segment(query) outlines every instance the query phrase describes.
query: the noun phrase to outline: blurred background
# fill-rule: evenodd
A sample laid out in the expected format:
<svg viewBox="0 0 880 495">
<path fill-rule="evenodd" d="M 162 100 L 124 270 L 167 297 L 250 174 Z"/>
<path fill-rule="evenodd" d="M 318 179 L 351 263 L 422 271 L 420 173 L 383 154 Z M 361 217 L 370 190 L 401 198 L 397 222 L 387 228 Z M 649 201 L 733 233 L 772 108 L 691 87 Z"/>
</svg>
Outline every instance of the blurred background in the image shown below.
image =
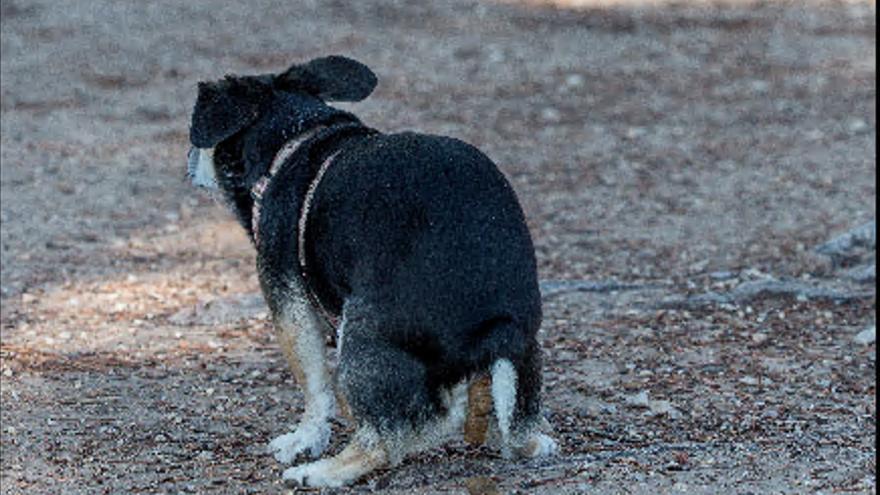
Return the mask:
<svg viewBox="0 0 880 495">
<path fill-rule="evenodd" d="M 380 78 L 373 97 L 347 108 L 381 131 L 415 130 L 458 137 L 479 146 L 497 163 L 519 193 L 535 242 L 544 292 L 548 411 L 567 457 L 523 468 L 484 451 L 453 444 L 438 465 L 433 452 L 409 461 L 400 471 L 376 474 L 354 490 L 466 492 L 475 478 L 522 493 L 678 491 L 715 493 L 720 486 L 761 492 L 872 491 L 875 470 L 874 285 L 876 182 L 876 6 L 873 1 L 625 0 L 520 1 L 58 2 L 1 1 L 0 24 L 2 93 L 0 142 L 2 354 L 2 493 L 262 492 L 279 488 L 280 469 L 262 447 L 297 416 L 301 403 L 265 320 L 249 243 L 223 207 L 184 181 L 189 120 L 198 82 L 235 74 L 276 72 L 319 55 L 342 54 L 365 62 Z"/>
</svg>

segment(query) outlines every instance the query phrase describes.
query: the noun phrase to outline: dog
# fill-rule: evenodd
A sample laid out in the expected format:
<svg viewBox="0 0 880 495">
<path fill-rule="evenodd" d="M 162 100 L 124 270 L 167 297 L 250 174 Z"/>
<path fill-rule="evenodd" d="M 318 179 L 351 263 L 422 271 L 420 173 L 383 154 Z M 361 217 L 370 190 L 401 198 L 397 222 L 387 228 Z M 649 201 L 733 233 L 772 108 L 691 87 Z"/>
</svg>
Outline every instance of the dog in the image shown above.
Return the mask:
<svg viewBox="0 0 880 495">
<path fill-rule="evenodd" d="M 375 74 L 360 62 L 341 56 L 329 56 L 294 65 L 279 74 L 228 76 L 218 81 L 200 83 L 191 121 L 188 173 L 195 185 L 217 189 L 250 237 L 256 250 L 259 281 L 283 352 L 305 396 L 305 409 L 296 429 L 271 441 L 269 450 L 281 464 L 322 456 L 331 438 L 331 420 L 342 411 L 356 427 L 349 444 L 335 456 L 287 468 L 282 477 L 291 485 L 336 487 L 351 483 L 378 467 L 398 464 L 406 455 L 439 444 L 467 424 L 479 425 L 471 437 L 497 444 L 505 458 L 551 455 L 558 449 L 541 414 L 541 352 L 536 337 L 541 321 L 541 306 L 533 244 L 515 192 L 493 162 L 475 147 L 453 138 L 407 132 L 388 135 L 369 127 L 349 112 L 332 107 L 327 102 L 357 102 L 369 96 L 378 83 Z M 331 375 L 324 355 L 327 335 L 334 337 L 338 355 L 335 375 Z"/>
</svg>

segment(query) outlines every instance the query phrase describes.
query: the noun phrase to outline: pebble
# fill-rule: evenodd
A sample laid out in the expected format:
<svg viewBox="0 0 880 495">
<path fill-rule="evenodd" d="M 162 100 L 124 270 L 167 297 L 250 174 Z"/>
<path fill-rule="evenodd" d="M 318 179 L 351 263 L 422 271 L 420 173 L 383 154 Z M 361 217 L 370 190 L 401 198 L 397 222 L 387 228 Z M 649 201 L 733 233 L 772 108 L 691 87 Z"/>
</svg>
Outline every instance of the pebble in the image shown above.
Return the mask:
<svg viewBox="0 0 880 495">
<path fill-rule="evenodd" d="M 869 345 L 875 342 L 876 336 L 876 327 L 877 326 L 873 325 L 856 334 L 853 339 L 857 343 L 863 345 Z"/>
<path fill-rule="evenodd" d="M 662 400 L 649 401 L 649 407 L 651 415 L 665 415 L 672 419 L 677 419 L 681 417 L 681 413 L 674 407 L 670 401 Z"/>
<path fill-rule="evenodd" d="M 650 401 L 647 391 L 643 390 L 627 397 L 625 402 L 629 405 L 636 407 L 641 407 L 645 408 L 649 407 Z"/>
<path fill-rule="evenodd" d="M 465 480 L 465 485 L 469 494 L 472 495 L 495 495 L 500 493 L 497 485 L 491 478 L 485 477 L 472 477 Z"/>
<path fill-rule="evenodd" d="M 565 82 L 566 86 L 571 87 L 580 87 L 584 85 L 585 81 L 584 77 L 579 74 L 571 74 L 566 77 Z"/>
<path fill-rule="evenodd" d="M 544 121 L 549 122 L 559 122 L 561 118 L 561 112 L 555 108 L 551 107 L 546 107 L 541 112 L 541 117 Z"/>
<path fill-rule="evenodd" d="M 755 344 L 759 344 L 763 343 L 767 341 L 769 337 L 768 335 L 764 333 L 759 332 L 752 335 L 751 339 Z"/>
<path fill-rule="evenodd" d="M 856 133 L 860 133 L 865 132 L 868 128 L 868 123 L 861 119 L 855 119 L 849 122 L 849 128 L 850 132 Z"/>
<path fill-rule="evenodd" d="M 627 129 L 625 134 L 626 138 L 631 140 L 639 138 L 645 135 L 648 132 L 644 128 L 638 127 L 631 127 Z"/>
</svg>

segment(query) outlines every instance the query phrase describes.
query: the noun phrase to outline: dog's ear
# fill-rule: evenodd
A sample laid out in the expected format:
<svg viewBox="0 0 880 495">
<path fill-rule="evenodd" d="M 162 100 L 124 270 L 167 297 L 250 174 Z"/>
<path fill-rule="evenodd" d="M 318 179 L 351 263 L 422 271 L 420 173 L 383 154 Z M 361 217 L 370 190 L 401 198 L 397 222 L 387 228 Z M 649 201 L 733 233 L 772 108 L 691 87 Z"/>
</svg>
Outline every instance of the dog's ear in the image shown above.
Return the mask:
<svg viewBox="0 0 880 495">
<path fill-rule="evenodd" d="M 190 140 L 193 145 L 200 148 L 210 148 L 235 134 L 256 120 L 258 116 L 262 100 L 269 87 L 262 87 L 256 80 L 252 81 L 241 78 L 228 77 L 218 82 L 200 82 L 198 86 L 198 96 L 193 112 L 190 133 Z"/>
<path fill-rule="evenodd" d="M 344 101 L 353 102 L 362 100 L 371 94 L 377 83 L 377 77 L 367 66 L 355 60 L 341 56 L 328 56 L 314 59 L 305 64 L 292 66 L 286 71 L 275 78 L 275 87 L 283 90 L 296 91 L 304 91 L 327 101 Z"/>
</svg>

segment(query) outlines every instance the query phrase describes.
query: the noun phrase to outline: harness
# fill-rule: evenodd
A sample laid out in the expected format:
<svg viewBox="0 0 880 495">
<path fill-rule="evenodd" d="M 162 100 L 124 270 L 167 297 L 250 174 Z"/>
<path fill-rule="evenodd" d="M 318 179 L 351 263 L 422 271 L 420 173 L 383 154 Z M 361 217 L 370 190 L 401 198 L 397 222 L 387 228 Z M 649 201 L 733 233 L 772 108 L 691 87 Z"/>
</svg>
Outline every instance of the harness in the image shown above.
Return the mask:
<svg viewBox="0 0 880 495">
<path fill-rule="evenodd" d="M 320 125 L 293 138 L 283 145 L 275 155 L 268 171 L 255 182 L 251 189 L 250 194 L 253 200 L 251 225 L 255 244 L 259 247 L 260 241 L 259 227 L 263 196 L 273 178 L 292 157 L 303 148 L 303 145 L 317 137 L 325 130 L 333 128 L 345 129 L 349 131 L 374 132 L 371 129 L 350 125 L 332 126 Z M 338 318 L 325 307 L 321 302 L 309 280 L 309 266 L 305 251 L 306 233 L 309 214 L 315 193 L 323 177 L 341 150 L 337 149 L 324 160 L 313 179 L 309 183 L 299 214 L 297 225 L 297 240 L 299 271 L 302 278 L 306 294 L 313 307 L 317 309 L 325 321 L 333 328 L 337 328 Z"/>
</svg>

